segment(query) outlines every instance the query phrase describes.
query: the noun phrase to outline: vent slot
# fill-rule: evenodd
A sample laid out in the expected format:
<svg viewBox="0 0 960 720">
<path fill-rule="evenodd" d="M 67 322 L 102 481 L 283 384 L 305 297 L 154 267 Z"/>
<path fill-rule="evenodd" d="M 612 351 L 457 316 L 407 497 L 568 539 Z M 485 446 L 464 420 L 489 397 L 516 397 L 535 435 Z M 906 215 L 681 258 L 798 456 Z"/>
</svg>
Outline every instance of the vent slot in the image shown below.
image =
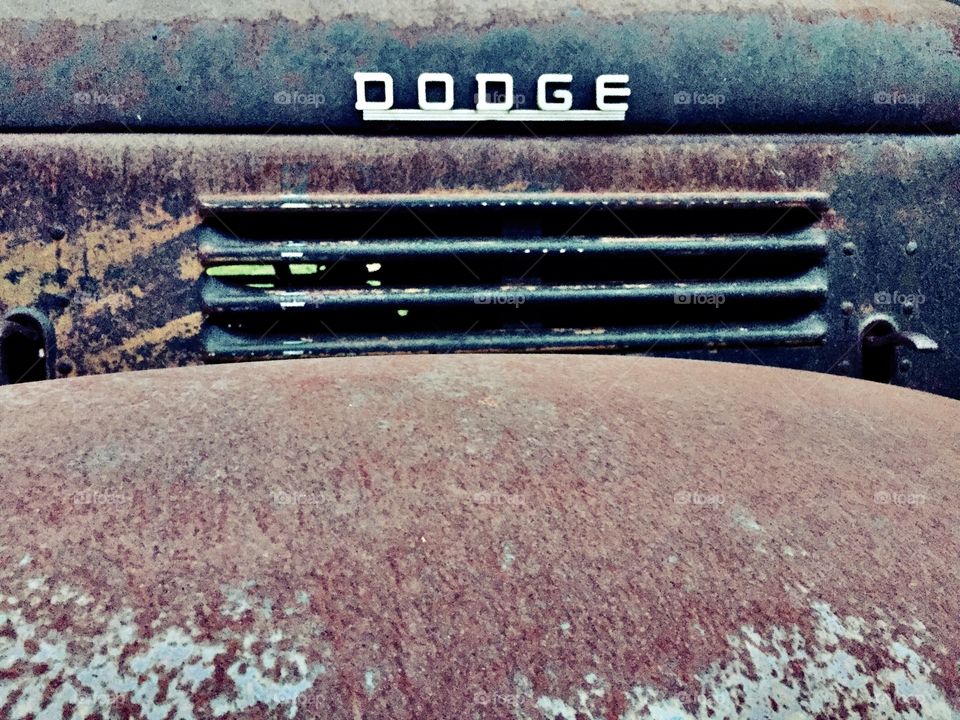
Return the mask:
<svg viewBox="0 0 960 720">
<path fill-rule="evenodd" d="M 826 196 L 816 193 L 617 195 L 528 194 L 477 196 L 362 196 L 345 198 L 211 199 L 205 202 L 206 220 L 198 230 L 201 259 L 206 269 L 201 293 L 205 312 L 204 343 L 210 360 L 380 352 L 473 350 L 646 350 L 652 345 L 677 348 L 813 344 L 822 341 L 827 328 L 818 313 L 827 293 L 824 263 L 828 236 L 818 225 L 826 207 Z"/>
</svg>

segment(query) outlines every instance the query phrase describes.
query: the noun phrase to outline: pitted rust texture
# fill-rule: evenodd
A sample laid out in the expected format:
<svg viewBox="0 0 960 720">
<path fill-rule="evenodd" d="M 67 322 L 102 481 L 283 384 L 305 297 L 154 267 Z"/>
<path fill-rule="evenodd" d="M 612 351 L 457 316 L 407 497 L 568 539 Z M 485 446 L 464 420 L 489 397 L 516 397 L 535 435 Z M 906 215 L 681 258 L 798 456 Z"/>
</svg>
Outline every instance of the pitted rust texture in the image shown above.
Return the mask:
<svg viewBox="0 0 960 720">
<path fill-rule="evenodd" d="M 960 420 L 960 405 L 946 399 L 827 376 L 742 366 L 631 358 L 430 356 L 265 363 L 107 376 L 0 389 L 0 513 L 0 576 L 3 715 L 14 719 L 43 708 L 60 715 L 212 717 L 438 718 L 841 717 L 951 718 L 960 699 L 960 579 L 955 559 L 960 548 L 960 449 L 950 440 Z"/>
<path fill-rule="evenodd" d="M 915 240 L 924 250 L 944 253 L 937 266 L 948 268 L 957 265 L 948 245 L 937 235 L 956 221 L 957 143 L 950 138 L 740 136 L 717 138 L 648 137 L 616 140 L 593 138 L 538 140 L 433 139 L 305 137 L 130 135 L 10 135 L 0 141 L 0 310 L 19 305 L 38 307 L 53 318 L 62 355 L 59 375 L 188 364 L 200 359 L 196 335 L 200 320 L 196 281 L 201 271 L 192 230 L 199 221 L 197 197 L 212 194 L 253 195 L 261 194 L 486 191 L 638 192 L 768 190 L 816 190 L 831 192 L 835 213 L 825 218 L 841 243 L 847 236 L 869 238 L 880 248 Z M 922 218 L 876 213 L 881 189 L 923 213 Z M 952 302 L 949 287 L 939 306 Z M 904 277 L 903 268 L 890 266 L 890 272 Z M 891 278 L 881 288 L 899 288 Z M 920 285 L 933 298 L 928 280 Z M 871 298 L 876 288 L 860 291 Z"/>
<path fill-rule="evenodd" d="M 216 130 L 230 132 L 284 128 L 322 132 L 410 132 L 406 129 L 362 122 L 355 108 L 354 71 L 377 69 L 395 76 L 398 105 L 416 103 L 416 76 L 423 71 L 448 71 L 456 80 L 457 106 L 468 104 L 475 93 L 473 74 L 482 70 L 514 73 L 517 93 L 532 107 L 537 74 L 548 72 L 571 72 L 577 102 L 591 102 L 593 78 L 604 72 L 629 73 L 633 92 L 626 122 L 600 132 L 631 133 L 672 128 L 699 131 L 794 131 L 958 130 L 956 107 L 960 97 L 960 9 L 944 0 L 930 0 L 905 6 L 886 0 L 863 2 L 800 0 L 771 3 L 665 2 L 542 2 L 418 3 L 411 6 L 370 2 L 318 4 L 297 1 L 277 4 L 210 2 L 181 7 L 122 1 L 73 4 L 68 15 L 45 4 L 23 9 L 18 2 L 0 10 L 0 126 L 11 129 Z M 676 102 L 676 93 L 721 94 L 721 105 Z M 421 127 L 416 131 L 461 134 L 466 127 Z M 290 102 L 291 92 L 312 96 L 308 102 Z M 570 132 L 556 126 L 537 133 Z M 887 93 L 887 102 L 876 102 L 877 94 Z M 898 92 L 905 102 L 888 102 Z"/>
<path fill-rule="evenodd" d="M 173 0 L 160 4 L 144 0 L 125 0 L 121 2 L 105 2 L 101 0 L 77 0 L 68 8 L 53 0 L 8 0 L 0 9 L 0 18 L 38 20 L 60 17 L 86 23 L 116 19 L 144 18 L 166 20 L 195 16 L 222 19 L 232 18 L 265 19 L 280 13 L 285 17 L 302 21 L 313 19 L 328 21 L 350 15 L 366 17 L 375 22 L 389 22 L 401 27 L 422 26 L 436 20 L 444 20 L 452 24 L 474 25 L 505 16 L 512 20 L 558 20 L 570 15 L 576 9 L 589 14 L 614 19 L 654 13 L 725 13 L 733 15 L 756 12 L 810 19 L 835 17 L 908 24 L 919 16 L 942 19 L 951 17 L 951 10 L 943 0 L 916 0 L 908 6 L 894 0 L 762 0 L 579 0 L 575 6 L 564 2 L 541 0 L 477 0 L 473 2 L 443 3 L 432 0 L 412 0 L 402 6 L 385 5 L 375 0 L 334 0 L 320 4 L 307 0 L 286 0 L 270 8 L 255 0 Z"/>
</svg>

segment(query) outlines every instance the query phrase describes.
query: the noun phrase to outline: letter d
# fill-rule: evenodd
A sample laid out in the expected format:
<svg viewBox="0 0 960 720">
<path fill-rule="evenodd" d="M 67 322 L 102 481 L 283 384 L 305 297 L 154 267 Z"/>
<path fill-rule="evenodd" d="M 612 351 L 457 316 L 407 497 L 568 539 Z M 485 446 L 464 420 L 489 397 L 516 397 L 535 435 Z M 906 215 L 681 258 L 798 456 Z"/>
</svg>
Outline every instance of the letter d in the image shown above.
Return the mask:
<svg viewBox="0 0 960 720">
<path fill-rule="evenodd" d="M 391 108 L 394 102 L 393 85 L 393 78 L 386 72 L 355 72 L 354 77 L 357 89 L 357 100 L 355 106 L 357 110 L 386 110 Z M 380 101 L 367 100 L 366 83 L 379 82 L 384 83 L 384 100 Z"/>
</svg>

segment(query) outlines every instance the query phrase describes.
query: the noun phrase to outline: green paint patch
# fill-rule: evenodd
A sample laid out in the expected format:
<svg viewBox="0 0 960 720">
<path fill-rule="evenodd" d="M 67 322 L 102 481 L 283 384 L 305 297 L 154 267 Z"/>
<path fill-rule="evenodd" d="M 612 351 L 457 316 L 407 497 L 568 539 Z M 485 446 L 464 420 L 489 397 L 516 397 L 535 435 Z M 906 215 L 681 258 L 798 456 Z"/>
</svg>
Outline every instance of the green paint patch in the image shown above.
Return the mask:
<svg viewBox="0 0 960 720">
<path fill-rule="evenodd" d="M 301 263 L 289 264 L 289 270 L 292 275 L 310 275 L 318 273 L 318 264 Z"/>
<path fill-rule="evenodd" d="M 261 264 L 259 265 L 251 264 L 249 265 L 225 265 L 212 267 L 207 269 L 208 276 L 215 277 L 231 277 L 254 276 L 275 276 L 275 270 L 273 266 Z"/>
</svg>

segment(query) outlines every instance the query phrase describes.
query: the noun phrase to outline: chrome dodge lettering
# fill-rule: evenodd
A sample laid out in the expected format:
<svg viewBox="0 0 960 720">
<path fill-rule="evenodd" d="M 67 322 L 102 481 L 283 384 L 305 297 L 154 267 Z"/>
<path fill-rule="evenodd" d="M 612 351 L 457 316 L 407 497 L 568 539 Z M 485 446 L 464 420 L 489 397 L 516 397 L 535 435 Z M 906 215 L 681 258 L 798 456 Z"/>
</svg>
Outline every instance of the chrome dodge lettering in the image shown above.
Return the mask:
<svg viewBox="0 0 960 720">
<path fill-rule="evenodd" d="M 358 72 L 354 74 L 357 91 L 356 109 L 362 111 L 364 120 L 419 121 L 624 121 L 628 105 L 623 99 L 630 95 L 629 76 L 624 74 L 600 74 L 595 81 L 595 109 L 573 109 L 574 98 L 567 86 L 574 80 L 570 73 L 548 73 L 538 76 L 536 97 L 537 109 L 514 109 L 514 79 L 508 73 L 479 73 L 475 76 L 477 87 L 475 108 L 454 109 L 454 78 L 448 73 L 425 72 L 419 75 L 417 83 L 418 109 L 394 108 L 394 88 L 392 75 L 384 72 Z M 383 100 L 369 100 L 367 87 L 376 83 L 383 87 Z M 431 85 L 441 89 L 441 99 L 428 100 L 428 89 Z M 490 86 L 503 87 L 503 92 L 489 93 Z"/>
</svg>

